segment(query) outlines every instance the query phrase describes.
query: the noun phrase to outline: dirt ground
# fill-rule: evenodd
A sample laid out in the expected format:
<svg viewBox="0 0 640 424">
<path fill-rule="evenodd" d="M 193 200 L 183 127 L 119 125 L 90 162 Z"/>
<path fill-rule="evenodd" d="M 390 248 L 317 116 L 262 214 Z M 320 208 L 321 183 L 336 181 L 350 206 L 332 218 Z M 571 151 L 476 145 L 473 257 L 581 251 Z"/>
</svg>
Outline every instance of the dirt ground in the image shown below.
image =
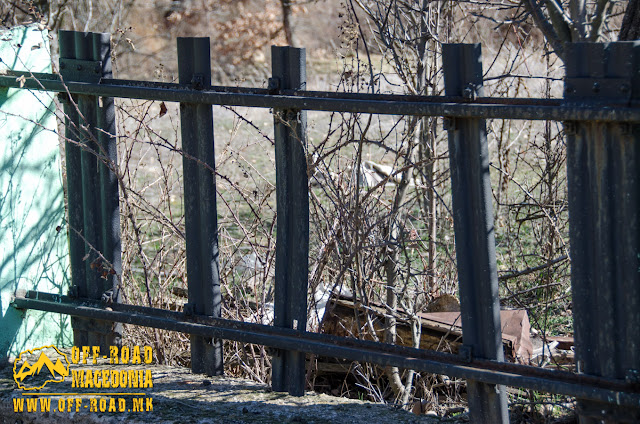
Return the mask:
<svg viewBox="0 0 640 424">
<path fill-rule="evenodd" d="M 34 397 L 24 395 L 13 379 L 13 363 L 5 362 L 0 374 L 0 419 L 2 423 L 38 424 L 87 423 L 259 423 L 370 423 L 427 423 L 440 422 L 436 417 L 420 416 L 384 405 L 308 392 L 304 397 L 292 397 L 285 393 L 272 392 L 268 386 L 241 379 L 226 377 L 209 377 L 192 373 L 186 368 L 152 365 L 110 365 L 106 360 L 100 360 L 97 365 L 71 365 L 71 370 L 82 370 L 90 367 L 93 371 L 135 369 L 151 370 L 153 387 L 126 389 L 130 392 L 144 392 L 144 399 L 151 398 L 152 411 L 134 412 L 128 407 L 125 412 L 107 412 L 100 412 L 100 398 L 105 399 L 104 404 L 109 405 L 110 398 L 123 399 L 127 406 L 132 402 L 132 396 L 117 395 L 119 389 L 72 388 L 71 375 L 59 384 L 48 384 L 39 392 L 52 394 L 38 399 L 52 399 L 49 411 L 28 412 L 25 404 L 23 412 L 14 412 L 15 403 L 21 398 Z M 77 396 L 72 400 L 71 413 L 67 411 L 69 396 L 61 393 L 78 392 L 81 398 L 79 412 L 75 410 Z M 93 391 L 101 392 L 102 396 L 82 395 Z M 92 398 L 97 406 L 97 411 L 91 412 Z M 67 403 L 62 406 L 60 400 Z"/>
</svg>

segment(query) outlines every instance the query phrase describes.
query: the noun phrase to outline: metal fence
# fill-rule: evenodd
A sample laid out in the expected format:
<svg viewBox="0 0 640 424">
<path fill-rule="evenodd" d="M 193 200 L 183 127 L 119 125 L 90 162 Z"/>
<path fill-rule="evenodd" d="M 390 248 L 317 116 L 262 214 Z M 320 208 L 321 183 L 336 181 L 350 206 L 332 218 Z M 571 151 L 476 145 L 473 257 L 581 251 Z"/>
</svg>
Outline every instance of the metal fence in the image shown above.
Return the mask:
<svg viewBox="0 0 640 424">
<path fill-rule="evenodd" d="M 272 389 L 303 396 L 305 384 L 305 353 L 417 370 L 467 379 L 470 415 L 473 422 L 509 422 L 505 385 L 577 397 L 583 422 L 640 422 L 640 103 L 640 42 L 568 45 L 564 100 L 484 98 L 480 45 L 451 44 L 443 46 L 444 96 L 410 96 L 306 91 L 305 49 L 275 46 L 272 50 L 272 76 L 266 89 L 211 86 L 209 38 L 178 38 L 178 84 L 111 79 L 109 35 L 60 31 L 60 75 L 19 73 L 0 76 L 0 86 L 59 92 L 65 107 L 66 148 L 72 287 L 67 296 L 32 291 L 16 295 L 13 306 L 71 315 L 76 345 L 107 345 L 119 341 L 122 322 L 191 334 L 191 370 L 212 375 L 223 373 L 222 338 L 274 347 Z M 308 176 L 304 147 L 306 143 L 306 110 L 445 117 L 449 140 L 454 222 L 464 344 L 459 355 L 306 332 L 309 238 Z M 485 118 L 564 121 L 568 140 L 568 174 L 575 337 L 578 374 L 503 362 L 488 149 Z M 107 163 L 116 163 L 114 97 L 179 102 L 183 148 L 188 294 L 183 313 L 122 304 L 116 290 L 120 267 L 118 181 Z M 277 227 L 274 327 L 222 319 L 218 261 L 212 104 L 273 108 L 275 132 Z M 90 128 L 91 137 L 79 129 Z"/>
</svg>

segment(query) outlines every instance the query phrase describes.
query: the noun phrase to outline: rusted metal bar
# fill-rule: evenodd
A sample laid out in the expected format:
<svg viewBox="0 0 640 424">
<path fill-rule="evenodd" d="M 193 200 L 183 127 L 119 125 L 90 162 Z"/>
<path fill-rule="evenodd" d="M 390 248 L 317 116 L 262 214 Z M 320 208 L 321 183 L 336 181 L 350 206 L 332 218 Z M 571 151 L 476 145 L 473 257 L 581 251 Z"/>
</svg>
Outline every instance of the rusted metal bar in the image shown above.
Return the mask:
<svg viewBox="0 0 640 424">
<path fill-rule="evenodd" d="M 627 406 L 640 406 L 640 385 L 625 381 L 542 369 L 534 367 L 474 358 L 470 362 L 458 355 L 314 333 L 302 332 L 291 329 L 229 320 L 146 307 L 121 304 L 110 305 L 90 299 L 80 299 L 46 293 L 30 291 L 25 294 L 18 293 L 11 304 L 18 309 L 33 309 L 96 319 L 113 321 L 210 337 L 221 338 L 247 343 L 254 343 L 281 349 L 288 349 L 357 361 L 374 363 L 383 366 L 393 366 L 475 380 L 491 384 L 500 384 L 566 395 Z"/>
<path fill-rule="evenodd" d="M 638 382 L 640 378 L 640 182 L 638 171 L 640 167 L 640 125 L 628 123 L 569 122 L 564 124 L 567 137 L 567 169 L 571 250 L 571 271 L 575 345 L 578 370 L 587 374 Z M 566 68 L 565 97 L 567 102 L 580 103 L 593 100 L 619 102 L 639 101 L 640 41 L 602 44 L 588 43 L 568 43 L 566 49 Z M 640 422 L 640 408 L 617 408 L 612 404 L 579 401 L 578 407 L 582 423 L 593 423 L 610 420 L 615 417 L 616 422 Z"/>
<path fill-rule="evenodd" d="M 541 99 L 505 100 L 480 97 L 470 102 L 459 96 L 441 98 L 425 96 L 418 99 L 413 96 L 403 101 L 399 95 L 387 100 L 383 95 L 359 94 L 305 92 L 301 91 L 288 94 L 259 89 L 240 90 L 232 87 L 214 87 L 204 90 L 194 90 L 181 84 L 156 83 L 137 81 L 124 83 L 118 80 L 106 80 L 96 83 L 69 81 L 62 82 L 57 75 L 40 74 L 38 80 L 25 73 L 13 73 L 17 76 L 0 76 L 0 86 L 13 87 L 77 94 L 87 94 L 123 98 L 146 99 L 160 101 L 252 107 L 308 110 L 416 116 L 442 116 L 470 118 L 572 121 L 640 122 L 640 108 L 637 103 L 620 103 L 616 102 L 568 104 L 554 100 L 548 102 Z M 15 80 L 20 74 L 27 78 L 24 83 Z"/>
<path fill-rule="evenodd" d="M 183 152 L 187 274 L 189 304 L 187 309 L 190 313 L 215 317 L 221 317 L 221 298 L 219 272 L 216 193 L 214 172 L 215 166 L 212 105 L 204 104 L 180 103 L 181 137 Z M 201 90 L 211 85 L 210 45 L 208 38 L 177 38 L 179 81 L 183 84 L 190 84 L 194 90 Z M 211 375 L 223 375 L 222 339 L 191 335 L 191 367 L 193 372 Z"/>
<path fill-rule="evenodd" d="M 309 247 L 309 220 L 308 181 L 306 155 L 306 112 L 294 109 L 274 109 L 274 129 L 276 164 L 277 229 L 274 302 L 274 326 L 289 328 L 306 332 L 307 314 L 308 265 Z M 272 77 L 269 82 L 273 89 L 304 89 L 306 85 L 306 75 L 305 50 L 291 47 L 272 47 Z M 275 351 L 272 363 L 272 386 L 275 391 L 288 391 L 291 395 L 300 396 L 304 395 L 305 381 L 305 353 L 295 350 Z"/>
<path fill-rule="evenodd" d="M 480 368 L 513 374 L 552 379 L 556 378 L 562 381 L 589 386 L 595 386 L 616 391 L 624 391 L 640 394 L 640 385 L 623 380 L 619 380 L 523 365 L 475 358 L 470 361 L 462 356 L 431 350 L 417 349 L 401 346 L 343 337 L 306 332 L 301 332 L 288 328 L 196 315 L 189 315 L 179 312 L 134 305 L 120 304 L 112 305 L 89 299 L 80 299 L 67 296 L 35 291 L 19 291 L 14 298 L 16 304 L 21 308 L 46 307 L 52 303 L 60 303 L 69 306 L 73 305 L 99 310 L 112 310 L 144 317 L 157 317 L 178 322 L 192 322 L 224 329 L 234 329 L 242 332 L 261 333 L 268 335 L 283 335 L 312 340 L 343 344 L 344 346 L 357 347 L 361 346 L 371 349 L 376 349 L 382 353 L 396 353 L 411 357 L 433 360 L 438 362 L 465 365 L 473 364 Z"/>
<path fill-rule="evenodd" d="M 489 160 L 485 121 L 477 118 L 446 118 L 448 124 L 453 213 L 463 335 L 463 348 L 468 351 L 469 356 L 504 361 L 501 337 L 500 310 L 495 245 Z M 481 50 L 480 44 L 444 44 L 443 49 L 443 68 L 445 80 L 445 94 L 450 95 L 463 95 L 470 98 L 481 95 L 483 88 Z M 505 387 L 468 380 L 467 387 L 470 415 L 473 422 L 509 423 Z"/>
</svg>

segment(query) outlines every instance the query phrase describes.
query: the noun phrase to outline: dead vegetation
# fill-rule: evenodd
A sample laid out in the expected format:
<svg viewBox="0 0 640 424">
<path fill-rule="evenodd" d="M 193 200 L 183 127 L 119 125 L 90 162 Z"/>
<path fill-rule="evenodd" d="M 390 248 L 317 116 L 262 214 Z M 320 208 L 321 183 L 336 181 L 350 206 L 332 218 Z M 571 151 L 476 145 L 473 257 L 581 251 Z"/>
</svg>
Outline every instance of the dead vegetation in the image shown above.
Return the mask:
<svg viewBox="0 0 640 424">
<path fill-rule="evenodd" d="M 309 329 L 360 338 L 420 347 L 423 334 L 428 331 L 420 317 L 436 300 L 456 296 L 457 284 L 446 137 L 441 119 L 310 112 L 310 142 L 306 149 L 310 177 L 311 253 L 309 260 Z M 434 95 L 442 94 L 441 45 L 447 42 L 482 42 L 484 55 L 485 95 L 499 97 L 561 97 L 563 68 L 547 33 L 537 30 L 541 17 L 532 15 L 531 2 L 478 2 L 350 0 L 298 3 L 293 20 L 312 27 L 297 28 L 300 46 L 311 45 L 308 89 Z M 503 307 L 526 310 L 533 329 L 542 335 L 572 335 L 564 140 L 559 122 L 487 121 L 490 144 L 500 290 Z M 121 197 L 124 301 L 131 303 L 181 311 L 186 287 L 181 145 L 178 134 L 179 117 L 175 105 L 136 101 L 118 101 L 119 173 L 123 184 Z M 214 108 L 221 273 L 225 318 L 270 324 L 273 318 L 273 281 L 275 262 L 275 176 L 272 128 L 273 116 L 265 111 Z M 266 46 L 285 41 L 278 2 L 190 1 L 178 7 L 159 1 L 153 8 L 131 1 L 130 7 L 120 2 L 118 19 L 113 19 L 116 62 L 120 76 L 169 81 L 176 79 L 174 36 L 211 36 L 216 84 L 229 83 L 264 86 L 269 73 Z M 310 356 L 307 388 L 338 395 L 396 403 L 407 408 L 418 405 L 421 412 L 434 411 L 441 416 L 464 407 L 464 383 L 444 377 Z M 269 384 L 271 355 L 264 347 L 225 342 L 226 372 Z M 188 335 L 128 327 L 130 343 L 152 344 L 161 364 L 189 365 Z M 525 421 L 550 422 L 567 401 L 520 391 L 511 395 Z M 596 31 L 604 40 L 615 37 L 625 2 L 609 2 L 608 14 Z M 76 25 L 82 11 L 67 8 L 56 15 L 50 6 L 45 17 L 51 25 Z M 339 312 L 335 298 L 339 294 L 349 294 L 354 309 Z M 434 345 L 441 350 L 451 349 L 450 333 Z M 372 163 L 387 172 L 371 181 Z M 327 17 L 326 21 L 314 22 L 313 15 Z"/>
</svg>

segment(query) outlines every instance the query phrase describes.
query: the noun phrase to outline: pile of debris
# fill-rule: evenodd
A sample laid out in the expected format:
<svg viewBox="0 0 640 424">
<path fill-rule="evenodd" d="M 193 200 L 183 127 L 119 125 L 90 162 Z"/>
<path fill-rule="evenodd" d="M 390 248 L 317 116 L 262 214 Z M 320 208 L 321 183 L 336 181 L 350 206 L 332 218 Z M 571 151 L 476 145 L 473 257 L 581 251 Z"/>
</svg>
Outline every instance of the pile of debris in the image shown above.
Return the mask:
<svg viewBox="0 0 640 424">
<path fill-rule="evenodd" d="M 366 306 L 359 302 L 354 302 L 354 298 L 350 296 L 333 294 L 328 302 L 321 326 L 322 333 L 346 337 L 364 336 L 365 339 L 374 340 L 374 336 L 369 333 L 359 334 L 359 330 L 367 320 L 370 320 L 379 340 L 383 338 L 386 309 L 383 305 L 371 302 Z M 457 299 L 451 295 L 442 295 L 426 308 L 428 312 L 417 313 L 421 327 L 420 348 L 457 353 L 462 342 L 462 326 Z M 505 310 L 501 312 L 502 338 L 506 359 L 513 362 L 529 364 L 534 354 L 530 333 L 531 328 L 526 310 Z M 405 312 L 399 309 L 397 323 L 397 344 L 412 347 L 411 317 Z"/>
</svg>

